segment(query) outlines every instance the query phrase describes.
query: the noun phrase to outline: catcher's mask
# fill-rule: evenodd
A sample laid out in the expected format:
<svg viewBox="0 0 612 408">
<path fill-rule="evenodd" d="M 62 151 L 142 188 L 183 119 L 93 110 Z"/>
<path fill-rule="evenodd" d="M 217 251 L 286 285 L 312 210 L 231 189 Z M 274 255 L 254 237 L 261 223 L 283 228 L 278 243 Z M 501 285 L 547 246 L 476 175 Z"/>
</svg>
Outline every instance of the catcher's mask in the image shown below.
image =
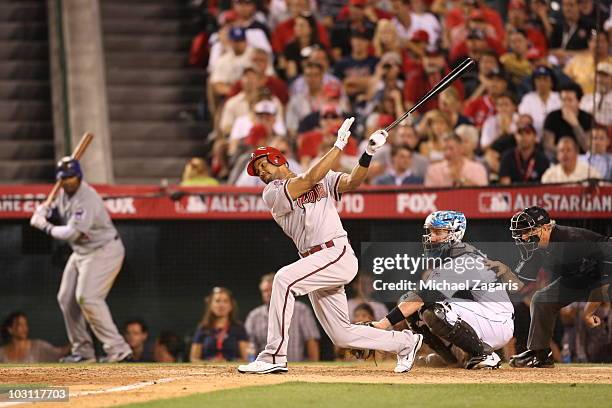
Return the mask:
<svg viewBox="0 0 612 408">
<path fill-rule="evenodd" d="M 510 230 L 515 243 L 519 249 L 522 261 L 527 261 L 532 257 L 534 252 L 538 249 L 542 227 L 543 226 L 551 223 L 550 217 L 546 210 L 540 207 L 534 206 L 525 209 L 514 214 L 511 220 Z"/>
<path fill-rule="evenodd" d="M 265 157 L 272 164 L 279 167 L 287 163 L 287 160 L 283 154 L 277 149 L 273 147 L 258 147 L 251 155 L 250 160 L 247 166 L 247 173 L 251 176 L 257 176 L 257 173 L 254 167 L 255 162 L 260 158 Z"/>
<path fill-rule="evenodd" d="M 443 257 L 450 252 L 452 245 L 461 241 L 465 233 L 467 221 L 464 214 L 456 211 L 437 211 L 428 215 L 424 223 L 425 234 L 422 237 L 422 241 L 425 255 L 429 257 Z M 446 235 L 442 238 L 433 240 L 432 230 L 441 230 L 446 231 Z"/>
</svg>

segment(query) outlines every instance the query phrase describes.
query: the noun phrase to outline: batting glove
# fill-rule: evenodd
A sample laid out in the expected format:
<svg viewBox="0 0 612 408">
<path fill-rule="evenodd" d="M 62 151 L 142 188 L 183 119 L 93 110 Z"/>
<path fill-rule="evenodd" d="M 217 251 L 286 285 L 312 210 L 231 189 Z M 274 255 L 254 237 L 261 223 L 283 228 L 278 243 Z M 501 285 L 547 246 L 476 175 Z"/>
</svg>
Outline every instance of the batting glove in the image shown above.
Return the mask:
<svg viewBox="0 0 612 408">
<path fill-rule="evenodd" d="M 35 212 L 35 214 L 37 214 L 45 218 L 46 219 L 50 218 L 52 214 L 52 211 L 50 207 L 46 205 L 42 204 L 37 206 Z"/>
<path fill-rule="evenodd" d="M 374 132 L 369 138 L 368 143 L 366 147 L 366 153 L 373 157 L 376 151 L 380 149 L 386 142 L 388 136 L 388 132 L 382 129 L 381 129 Z"/>
<path fill-rule="evenodd" d="M 46 218 L 40 214 L 38 214 L 35 212 L 32 216 L 30 220 L 30 225 L 35 228 L 40 230 L 48 234 L 53 226 L 52 224 L 48 222 Z"/>
<path fill-rule="evenodd" d="M 351 134 L 350 128 L 355 119 L 356 118 L 352 117 L 345 120 L 341 126 L 337 133 L 337 139 L 334 146 L 341 150 L 343 150 L 346 145 Z"/>
</svg>

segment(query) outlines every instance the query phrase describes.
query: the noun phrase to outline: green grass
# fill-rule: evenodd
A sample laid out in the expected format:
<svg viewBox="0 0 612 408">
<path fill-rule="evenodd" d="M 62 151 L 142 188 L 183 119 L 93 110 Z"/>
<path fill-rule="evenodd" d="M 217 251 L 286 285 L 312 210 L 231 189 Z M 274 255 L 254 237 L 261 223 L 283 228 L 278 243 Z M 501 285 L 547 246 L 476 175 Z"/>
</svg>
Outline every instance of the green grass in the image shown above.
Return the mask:
<svg viewBox="0 0 612 408">
<path fill-rule="evenodd" d="M 196 407 L 277 407 L 281 408 L 326 407 L 334 408 L 387 407 L 413 408 L 422 407 L 461 407 L 472 408 L 483 407 L 490 408 L 517 407 L 524 408 L 531 407 L 546 408 L 578 407 L 583 408 L 594 407 L 601 408 L 609 405 L 612 398 L 612 386 L 593 384 L 401 384 L 314 383 L 295 382 L 276 385 L 247 387 L 192 395 L 192 396 L 126 405 L 131 408 L 140 407 L 152 408 L 157 407 L 189 408 Z"/>
</svg>

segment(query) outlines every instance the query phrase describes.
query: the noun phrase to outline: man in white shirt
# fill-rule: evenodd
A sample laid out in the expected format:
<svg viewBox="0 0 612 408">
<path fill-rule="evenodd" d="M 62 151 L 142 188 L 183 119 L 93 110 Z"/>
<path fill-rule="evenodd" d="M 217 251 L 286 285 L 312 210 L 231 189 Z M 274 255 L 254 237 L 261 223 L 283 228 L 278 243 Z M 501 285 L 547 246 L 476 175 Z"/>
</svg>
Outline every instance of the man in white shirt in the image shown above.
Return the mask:
<svg viewBox="0 0 612 408">
<path fill-rule="evenodd" d="M 597 66 L 597 82 L 595 92 L 583 96 L 580 102 L 580 109 L 593 115 L 593 109 L 595 105 L 595 118 L 597 123 L 606 126 L 612 125 L 612 63 L 606 62 L 600 62 Z"/>
<path fill-rule="evenodd" d="M 535 90 L 524 95 L 519 105 L 518 110 L 519 114 L 527 114 L 531 116 L 533 120 L 533 125 L 536 130 L 539 142 L 542 139 L 544 120 L 549 113 L 556 110 L 561 109 L 561 100 L 558 92 L 554 91 L 554 84 L 555 78 L 552 69 L 545 66 L 537 66 L 533 73 L 532 78 Z"/>
<path fill-rule="evenodd" d="M 247 67 L 251 65 L 251 55 L 253 48 L 247 44 L 245 28 L 235 27 L 229 30 L 229 36 L 231 48 L 216 61 L 214 66 L 211 67 L 212 70 L 209 82 L 215 95 L 222 96 L 228 96 L 234 83 L 240 79 L 243 72 Z"/>
<path fill-rule="evenodd" d="M 436 18 L 429 13 L 417 14 L 411 11 L 410 2 L 403 0 L 392 2 L 394 16 L 392 21 L 396 27 L 399 36 L 403 44 L 411 40 L 414 32 L 421 30 L 426 31 L 429 36 L 428 48 L 434 48 L 440 38 L 441 28 L 440 24 Z"/>
<path fill-rule="evenodd" d="M 555 183 L 576 182 L 585 180 L 591 178 L 601 178 L 598 171 L 584 162 L 578 161 L 578 147 L 575 140 L 570 137 L 562 137 L 557 145 L 557 159 L 559 163 L 550 167 L 542 176 L 542 183 Z"/>
<path fill-rule="evenodd" d="M 583 155 L 580 155 L 580 161 L 589 165 L 596 169 L 604 180 L 612 180 L 612 154 L 608 153 L 608 149 L 610 142 L 606 128 L 602 126 L 596 126 L 591 131 L 591 147 L 590 151 Z"/>
</svg>

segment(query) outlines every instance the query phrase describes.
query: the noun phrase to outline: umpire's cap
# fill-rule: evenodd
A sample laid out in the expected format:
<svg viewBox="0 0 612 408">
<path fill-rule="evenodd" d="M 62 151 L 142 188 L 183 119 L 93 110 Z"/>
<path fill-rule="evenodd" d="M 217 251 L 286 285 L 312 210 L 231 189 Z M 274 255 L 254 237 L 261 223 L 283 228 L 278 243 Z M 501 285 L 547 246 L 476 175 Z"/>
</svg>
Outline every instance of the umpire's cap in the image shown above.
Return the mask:
<svg viewBox="0 0 612 408">
<path fill-rule="evenodd" d="M 58 180 L 73 177 L 77 177 L 80 181 L 83 176 L 79 161 L 68 156 L 61 159 L 57 164 L 56 169 L 56 180 Z"/>
</svg>

